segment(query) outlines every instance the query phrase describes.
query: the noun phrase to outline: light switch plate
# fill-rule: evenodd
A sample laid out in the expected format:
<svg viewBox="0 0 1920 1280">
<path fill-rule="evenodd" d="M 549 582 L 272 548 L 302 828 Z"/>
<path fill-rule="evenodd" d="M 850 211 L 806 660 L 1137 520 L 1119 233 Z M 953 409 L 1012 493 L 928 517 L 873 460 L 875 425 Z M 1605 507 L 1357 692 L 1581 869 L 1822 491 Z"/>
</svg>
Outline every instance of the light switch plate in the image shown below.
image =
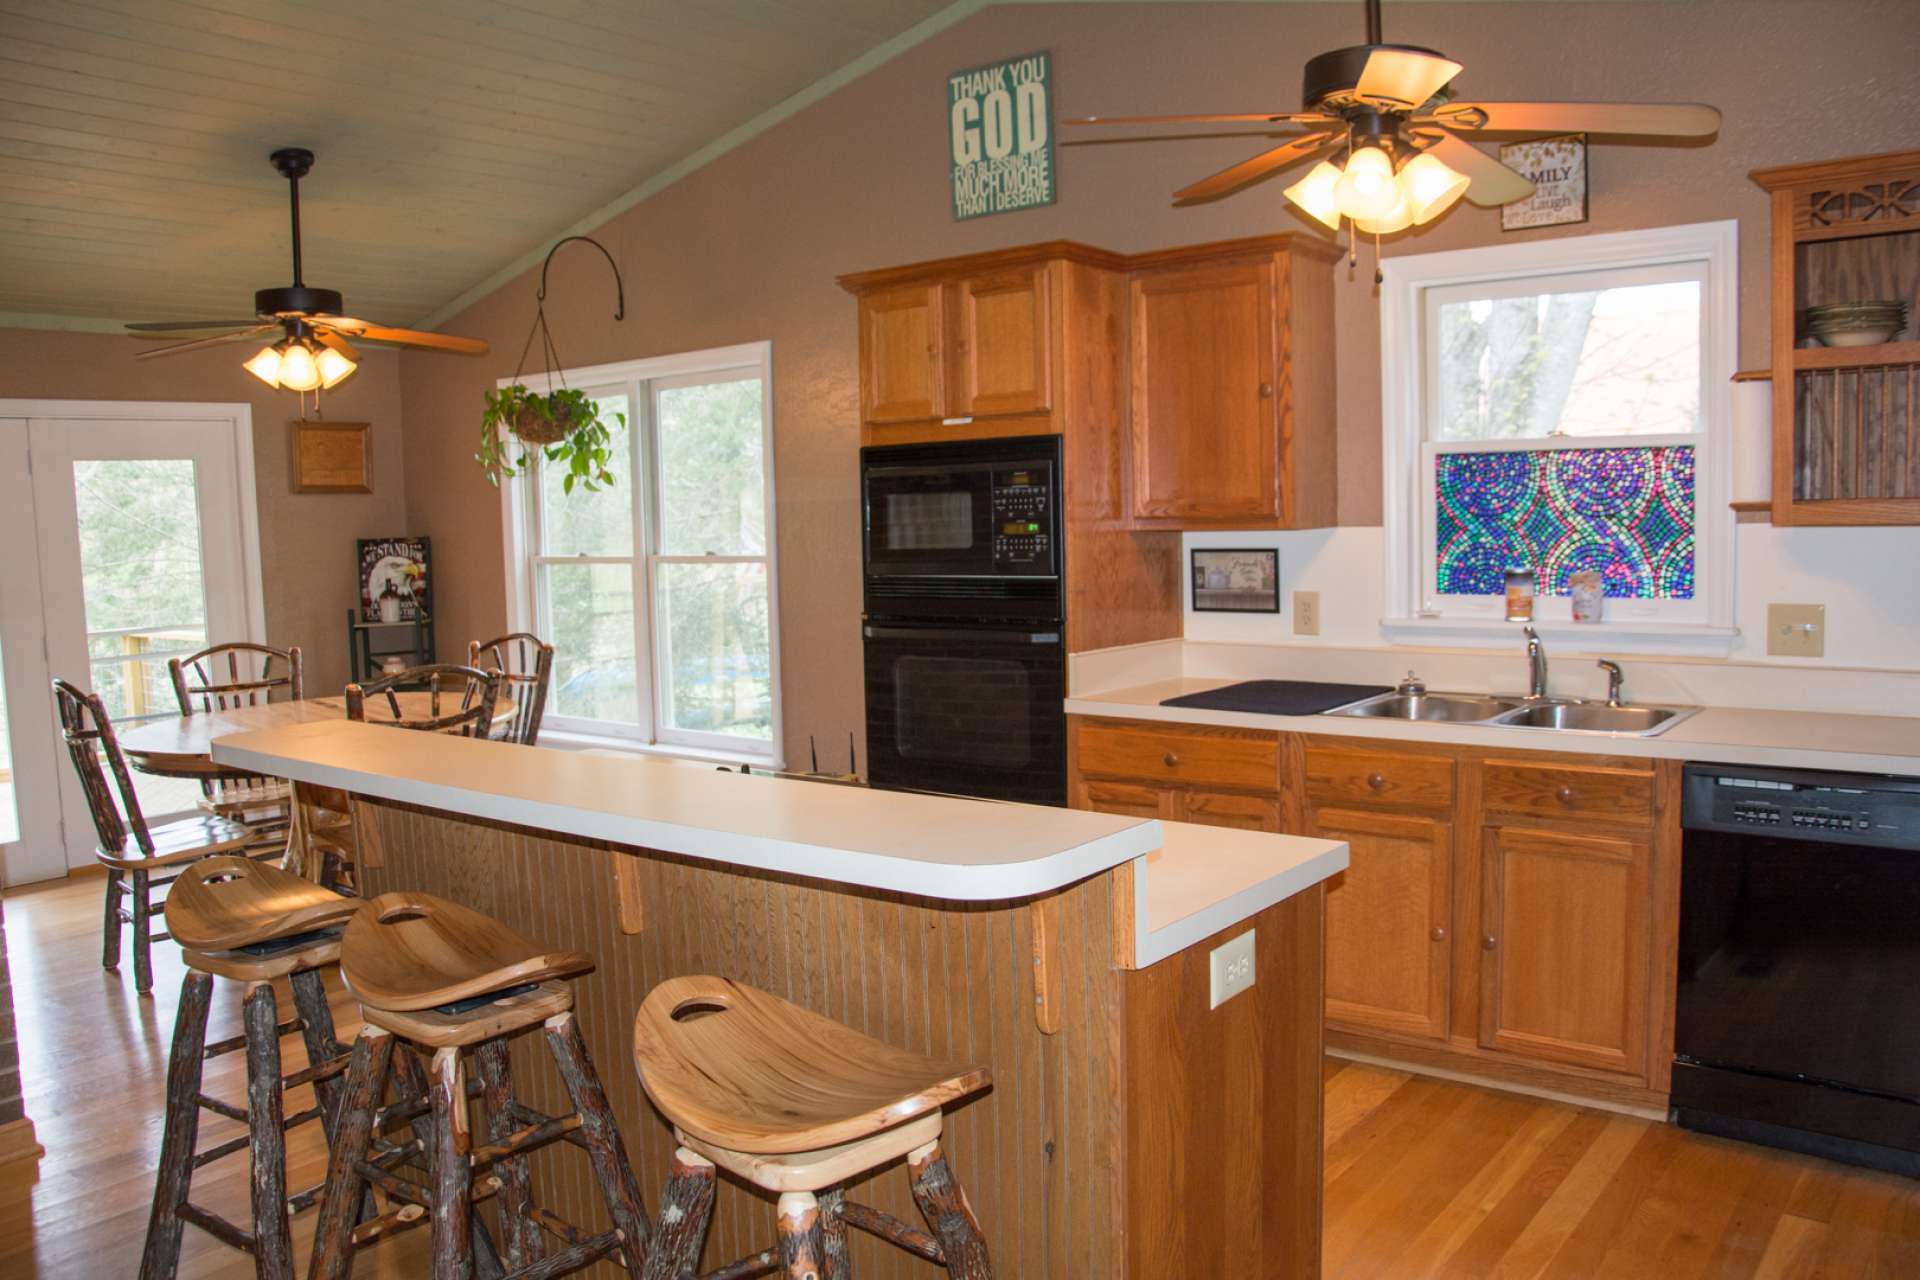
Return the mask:
<svg viewBox="0 0 1920 1280">
<path fill-rule="evenodd" d="M 1769 604 L 1767 618 L 1767 651 L 1770 656 L 1824 657 L 1825 639 L 1824 605 L 1801 604 Z"/>
<path fill-rule="evenodd" d="M 1216 1008 L 1229 999 L 1252 986 L 1255 980 L 1255 931 L 1249 930 L 1214 949 L 1210 954 L 1210 1008 Z"/>
<path fill-rule="evenodd" d="M 1293 594 L 1294 634 L 1307 635 L 1318 635 L 1320 631 L 1320 598 L 1318 592 L 1296 591 Z"/>
</svg>

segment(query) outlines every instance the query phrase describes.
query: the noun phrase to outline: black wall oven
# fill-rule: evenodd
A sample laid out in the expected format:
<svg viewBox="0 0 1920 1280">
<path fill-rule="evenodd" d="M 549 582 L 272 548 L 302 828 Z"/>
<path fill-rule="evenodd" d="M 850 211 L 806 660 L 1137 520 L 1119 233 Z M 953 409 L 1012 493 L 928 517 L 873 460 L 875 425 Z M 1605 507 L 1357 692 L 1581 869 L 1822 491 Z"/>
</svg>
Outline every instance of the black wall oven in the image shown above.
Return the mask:
<svg viewBox="0 0 1920 1280">
<path fill-rule="evenodd" d="M 880 787 L 921 789 L 1054 805 L 1065 804 L 1065 666 L 1059 438 L 1039 436 L 920 445 L 870 447 L 862 450 L 865 687 L 870 781 Z"/>
<path fill-rule="evenodd" d="M 1684 776 L 1680 960 L 1672 1102 L 1681 1126 L 1920 1176 L 1920 779 L 1690 764 Z"/>
</svg>

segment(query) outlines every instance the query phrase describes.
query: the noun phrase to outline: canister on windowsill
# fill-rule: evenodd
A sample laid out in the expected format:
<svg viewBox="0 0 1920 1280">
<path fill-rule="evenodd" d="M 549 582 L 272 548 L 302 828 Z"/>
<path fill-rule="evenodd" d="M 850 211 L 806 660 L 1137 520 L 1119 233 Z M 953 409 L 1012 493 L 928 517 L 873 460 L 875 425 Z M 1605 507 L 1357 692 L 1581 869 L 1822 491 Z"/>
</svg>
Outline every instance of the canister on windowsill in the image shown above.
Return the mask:
<svg viewBox="0 0 1920 1280">
<path fill-rule="evenodd" d="M 1513 567 L 1506 570 L 1504 579 L 1505 585 L 1506 619 L 1510 621 L 1532 621 L 1536 588 L 1536 573 L 1531 567 Z"/>
<path fill-rule="evenodd" d="M 1569 576 L 1572 620 L 1577 623 L 1598 623 L 1602 620 L 1603 598 L 1602 580 L 1599 571 L 1578 571 Z"/>
</svg>

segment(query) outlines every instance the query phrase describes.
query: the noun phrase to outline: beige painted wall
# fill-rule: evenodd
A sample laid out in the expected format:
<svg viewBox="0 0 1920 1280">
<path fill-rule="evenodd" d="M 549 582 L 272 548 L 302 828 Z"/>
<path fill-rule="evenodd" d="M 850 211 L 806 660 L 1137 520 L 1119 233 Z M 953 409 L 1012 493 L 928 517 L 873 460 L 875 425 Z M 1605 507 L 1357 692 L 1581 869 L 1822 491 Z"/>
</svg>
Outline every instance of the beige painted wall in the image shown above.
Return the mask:
<svg viewBox="0 0 1920 1280">
<path fill-rule="evenodd" d="M 268 642 L 302 646 L 310 692 L 339 690 L 349 675 L 343 614 L 357 603 L 355 538 L 408 533 L 400 426 L 399 359 L 394 353 L 367 349 L 360 370 L 325 398 L 324 409 L 329 420 L 371 422 L 375 491 L 370 495 L 302 495 L 291 492 L 288 422 L 299 415 L 295 396 L 269 390 L 238 366 L 251 347 L 215 348 L 137 363 L 138 341 L 117 335 L 0 329 L 0 398 L 250 403 L 252 415 Z"/>
<path fill-rule="evenodd" d="M 1044 47 L 1055 54 L 1058 114 L 1292 109 L 1305 57 L 1361 39 L 1357 3 L 995 7 L 918 47 L 616 219 L 598 233 L 627 272 L 628 320 L 611 324 L 610 283 L 599 255 L 577 248 L 555 262 L 549 312 L 563 358 L 574 366 L 760 339 L 773 340 L 786 725 L 788 757 L 802 761 L 809 732 L 827 747 L 860 728 L 854 304 L 831 283 L 836 273 L 1059 237 L 1130 251 L 1301 227 L 1272 182 L 1207 207 L 1171 209 L 1170 190 L 1264 148 L 1259 138 L 1063 146 L 1059 156 L 1061 201 L 1049 208 L 955 224 L 948 209 L 942 81 L 953 70 Z M 1698 3 L 1389 4 L 1387 39 L 1435 46 L 1468 64 L 1458 88 L 1491 99 L 1705 100 L 1727 117 L 1719 140 L 1705 147 L 1597 147 L 1591 152 L 1592 221 L 1514 237 L 1537 238 L 1733 217 L 1741 220 L 1742 365 L 1767 361 L 1765 198 L 1744 177 L 1751 167 L 1912 146 L 1920 9 L 1909 0 L 1704 0 Z M 512 370 L 534 308 L 531 273 L 470 308 L 445 327 L 491 339 L 497 352 L 481 362 L 407 353 L 401 363 L 411 529 L 436 539 L 445 653 L 504 620 L 498 500 L 470 461 L 484 388 Z M 1380 522 L 1378 316 L 1366 258 L 1341 285 L 1337 305 L 1342 524 Z M 1496 213 L 1463 205 L 1435 224 L 1386 245 L 1388 255 L 1500 242 Z"/>
</svg>

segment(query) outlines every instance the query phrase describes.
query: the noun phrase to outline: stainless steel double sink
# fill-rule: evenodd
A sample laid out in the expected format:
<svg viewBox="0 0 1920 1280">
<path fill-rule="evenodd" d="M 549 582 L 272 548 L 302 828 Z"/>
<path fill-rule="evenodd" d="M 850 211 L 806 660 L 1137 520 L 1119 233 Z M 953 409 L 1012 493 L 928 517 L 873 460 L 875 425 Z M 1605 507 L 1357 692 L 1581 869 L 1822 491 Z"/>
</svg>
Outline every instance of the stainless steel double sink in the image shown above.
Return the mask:
<svg viewBox="0 0 1920 1280">
<path fill-rule="evenodd" d="M 1457 693 L 1409 693 L 1391 692 L 1327 711 L 1324 715 L 1408 721 L 1443 722 L 1538 729 L 1569 733 L 1624 734 L 1643 737 L 1659 734 L 1696 712 L 1699 708 L 1605 703 L 1596 701 Z"/>
</svg>

